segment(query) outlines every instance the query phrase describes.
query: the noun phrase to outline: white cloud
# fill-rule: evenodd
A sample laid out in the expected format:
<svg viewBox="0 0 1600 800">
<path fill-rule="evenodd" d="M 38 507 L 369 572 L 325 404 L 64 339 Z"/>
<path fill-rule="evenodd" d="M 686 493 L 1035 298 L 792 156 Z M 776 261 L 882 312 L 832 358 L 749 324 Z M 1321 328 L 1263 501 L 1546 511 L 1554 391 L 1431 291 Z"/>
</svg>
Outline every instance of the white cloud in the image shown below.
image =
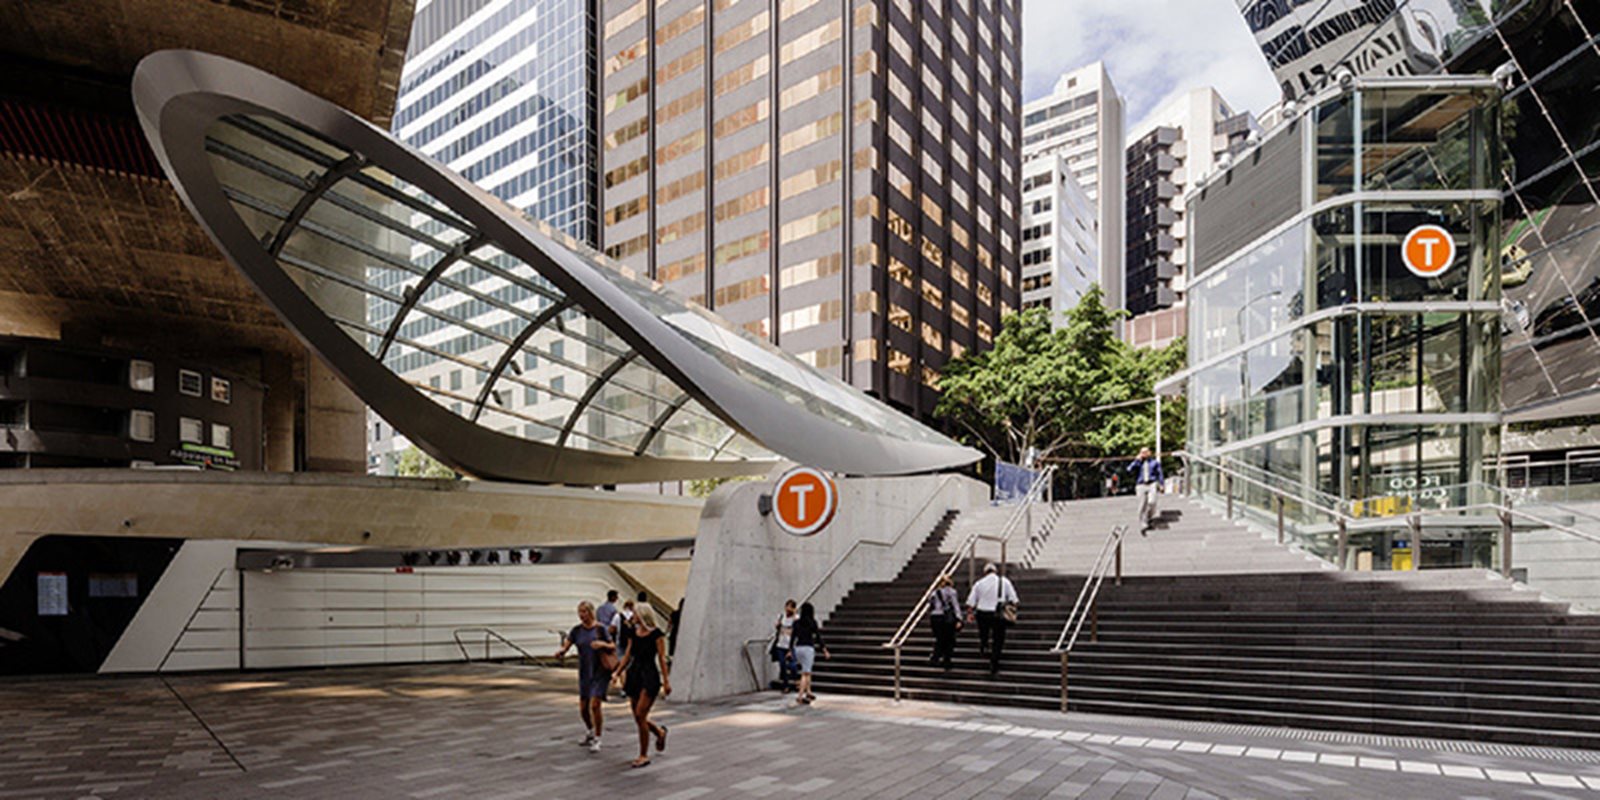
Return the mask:
<svg viewBox="0 0 1600 800">
<path fill-rule="evenodd" d="M 1180 93 L 1196 87 L 1214 86 L 1234 108 L 1260 113 L 1279 98 L 1279 90 L 1233 0 L 1023 0 L 1023 97 L 1028 101 L 1048 94 L 1060 74 L 1100 59 L 1106 62 L 1109 75 L 1126 102 L 1128 131 L 1135 132 L 1151 112 Z"/>
</svg>

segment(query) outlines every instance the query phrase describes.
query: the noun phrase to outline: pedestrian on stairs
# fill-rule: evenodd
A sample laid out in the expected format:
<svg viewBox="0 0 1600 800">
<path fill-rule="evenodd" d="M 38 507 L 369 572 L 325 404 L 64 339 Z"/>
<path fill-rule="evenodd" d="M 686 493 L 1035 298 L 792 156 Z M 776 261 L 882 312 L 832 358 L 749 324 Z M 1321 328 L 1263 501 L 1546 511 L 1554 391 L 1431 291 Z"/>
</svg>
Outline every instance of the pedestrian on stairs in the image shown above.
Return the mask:
<svg viewBox="0 0 1600 800">
<path fill-rule="evenodd" d="M 1140 536 L 1146 536 L 1151 525 L 1157 514 L 1157 494 L 1164 490 L 1164 474 L 1159 459 L 1153 457 L 1150 448 L 1141 448 L 1137 458 L 1128 466 L 1127 471 L 1136 474 L 1136 489 L 1139 499 Z"/>
<path fill-rule="evenodd" d="M 929 660 L 931 664 L 942 664 L 943 670 L 950 671 L 957 632 L 961 623 L 961 608 L 959 599 L 951 578 L 947 575 L 941 575 L 938 581 L 930 605 L 930 617 L 935 637 L 935 645 Z"/>
<path fill-rule="evenodd" d="M 987 651 L 990 662 L 990 675 L 997 674 L 1005 643 L 1007 626 L 1015 621 L 1016 607 L 1019 601 L 1015 588 L 1010 580 L 999 575 L 995 565 L 991 563 L 984 567 L 984 576 L 973 585 L 967 600 L 969 619 L 975 619 L 979 629 L 980 654 Z"/>
</svg>

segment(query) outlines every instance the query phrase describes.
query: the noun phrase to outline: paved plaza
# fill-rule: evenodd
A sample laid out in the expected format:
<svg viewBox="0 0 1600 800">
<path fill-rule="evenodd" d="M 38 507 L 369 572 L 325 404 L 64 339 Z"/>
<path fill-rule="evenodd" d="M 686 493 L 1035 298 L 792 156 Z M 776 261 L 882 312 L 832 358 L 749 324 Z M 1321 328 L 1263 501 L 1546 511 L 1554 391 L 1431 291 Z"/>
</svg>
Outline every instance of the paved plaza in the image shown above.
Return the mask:
<svg viewBox="0 0 1600 800">
<path fill-rule="evenodd" d="M 657 798 L 776 797 L 876 798 L 1535 797 L 1600 797 L 1600 752 L 1401 739 L 1335 733 L 833 697 L 800 709 L 770 693 L 716 703 L 665 705 L 658 719 L 671 727 L 669 749 L 644 770 L 627 768 L 637 743 L 623 704 L 606 705 L 608 728 L 602 753 L 580 750 L 572 671 L 515 666 L 456 664 L 195 676 L 10 680 L 0 691 L 0 798 L 520 798 Z"/>
</svg>

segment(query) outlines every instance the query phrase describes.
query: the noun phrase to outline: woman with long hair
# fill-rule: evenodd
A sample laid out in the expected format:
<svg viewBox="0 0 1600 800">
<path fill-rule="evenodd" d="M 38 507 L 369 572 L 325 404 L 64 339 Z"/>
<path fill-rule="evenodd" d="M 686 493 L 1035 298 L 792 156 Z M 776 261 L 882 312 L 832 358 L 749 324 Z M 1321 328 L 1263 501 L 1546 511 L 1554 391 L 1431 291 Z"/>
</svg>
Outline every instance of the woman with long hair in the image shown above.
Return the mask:
<svg viewBox="0 0 1600 800">
<path fill-rule="evenodd" d="M 820 626 L 816 619 L 814 607 L 807 601 L 800 606 L 799 617 L 793 625 L 792 638 L 793 650 L 801 672 L 799 693 L 797 703 L 808 704 L 815 700 L 815 696 L 811 691 L 813 668 L 817 651 L 820 650 L 825 660 L 831 656 L 822 638 Z"/>
<path fill-rule="evenodd" d="M 641 605 L 634 610 L 632 636 L 619 671 L 625 675 L 624 692 L 629 698 L 639 733 L 640 754 L 630 765 L 636 769 L 650 765 L 649 749 L 653 735 L 656 751 L 664 751 L 669 728 L 650 722 L 649 714 L 657 697 L 670 695 L 671 690 L 666 638 L 658 627 L 654 613 L 648 605 Z"/>
</svg>

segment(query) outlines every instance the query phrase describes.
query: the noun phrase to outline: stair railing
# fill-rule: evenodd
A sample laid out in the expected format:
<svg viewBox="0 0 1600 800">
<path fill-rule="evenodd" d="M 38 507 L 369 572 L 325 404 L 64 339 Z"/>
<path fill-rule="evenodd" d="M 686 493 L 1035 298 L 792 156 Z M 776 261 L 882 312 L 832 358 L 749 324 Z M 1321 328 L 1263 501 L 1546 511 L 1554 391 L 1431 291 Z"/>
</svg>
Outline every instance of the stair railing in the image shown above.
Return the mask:
<svg viewBox="0 0 1600 800">
<path fill-rule="evenodd" d="M 1313 500 L 1258 479 L 1228 465 L 1184 451 L 1173 453 L 1185 461 L 1185 484 L 1192 493 L 1195 477 L 1194 464 L 1200 464 L 1218 473 L 1223 477 L 1226 514 L 1227 519 L 1234 519 L 1234 489 L 1236 483 L 1243 483 L 1266 491 L 1273 499 L 1276 521 L 1276 535 L 1278 544 L 1285 544 L 1285 506 L 1291 502 L 1325 515 L 1332 519 L 1337 526 L 1336 563 L 1342 570 L 1348 545 L 1349 524 L 1358 520 L 1342 510 Z"/>
<path fill-rule="evenodd" d="M 961 542 L 921 596 L 890 640 L 881 646 L 894 650 L 894 700 L 901 699 L 901 659 L 904 643 L 916 629 L 930 608 L 931 599 L 943 579 L 953 576 L 964 560 L 968 565 L 969 587 L 974 582 L 976 569 L 976 548 L 979 541 L 998 542 L 1000 549 L 1000 575 L 1004 579 L 1007 554 L 1007 542 L 1017 527 L 1030 513 L 1032 505 L 1051 484 L 1056 466 L 1047 466 L 1036 478 L 1007 519 L 999 534 L 986 534 L 976 530 Z"/>
<path fill-rule="evenodd" d="M 483 634 L 484 660 L 489 660 L 491 656 L 491 644 L 495 640 L 519 653 L 526 662 L 538 665 L 539 658 L 516 643 L 493 629 L 485 627 L 456 628 L 451 635 L 462 653 L 464 661 L 471 663 L 472 659 L 462 638 L 463 634 Z"/>
<path fill-rule="evenodd" d="M 1091 641 L 1097 641 L 1097 598 L 1107 572 L 1114 565 L 1115 585 L 1121 585 L 1123 568 L 1123 539 L 1128 529 L 1128 525 L 1118 525 L 1111 530 L 1091 567 L 1073 607 L 1051 652 L 1060 657 L 1060 695 L 1061 711 L 1066 713 L 1068 700 L 1068 656 L 1077 640 L 1085 621 L 1089 620 Z"/>
<path fill-rule="evenodd" d="M 858 551 L 866 547 L 875 547 L 881 549 L 893 549 L 901 540 L 907 532 L 917 527 L 924 514 L 943 494 L 945 489 L 957 476 L 950 475 L 943 478 L 928 498 L 893 537 L 886 541 L 862 538 L 853 542 L 849 548 L 835 560 L 831 566 L 801 599 L 800 603 L 810 602 L 826 585 L 844 564 L 852 559 Z"/>
</svg>

